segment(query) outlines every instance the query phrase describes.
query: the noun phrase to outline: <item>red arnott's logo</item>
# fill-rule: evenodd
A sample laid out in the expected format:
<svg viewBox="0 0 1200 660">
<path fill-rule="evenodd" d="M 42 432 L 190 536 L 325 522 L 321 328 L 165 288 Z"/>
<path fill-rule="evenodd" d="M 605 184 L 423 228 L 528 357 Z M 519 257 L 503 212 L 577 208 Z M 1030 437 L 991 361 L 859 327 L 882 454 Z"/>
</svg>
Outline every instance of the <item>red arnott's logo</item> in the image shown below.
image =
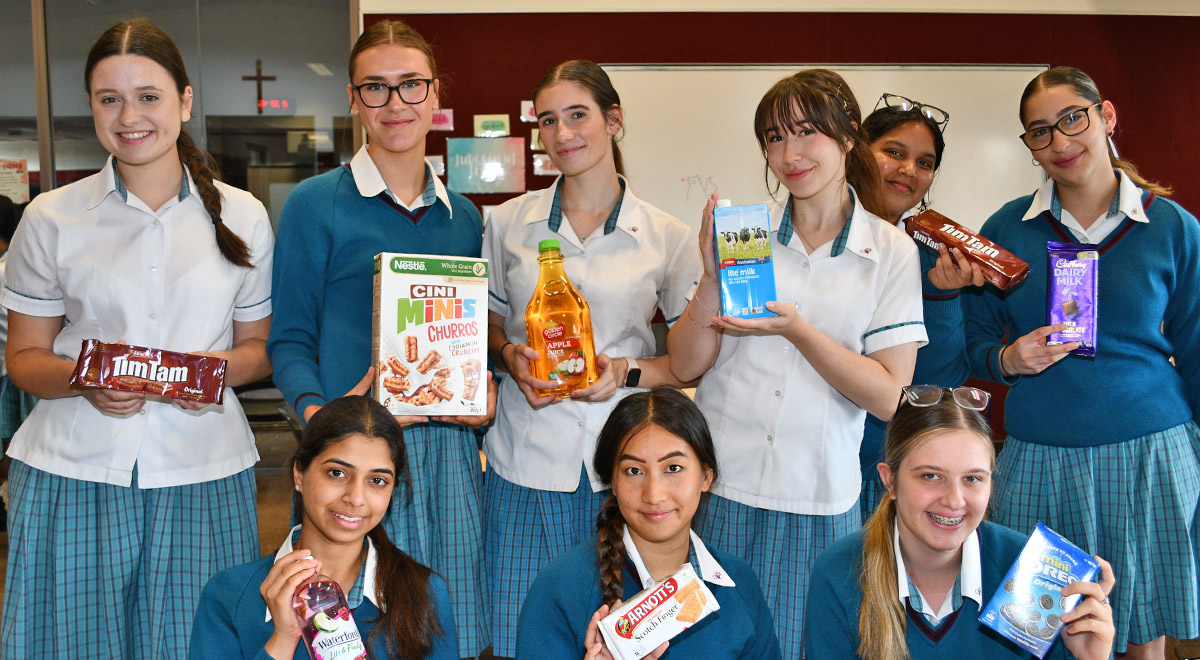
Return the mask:
<svg viewBox="0 0 1200 660">
<path fill-rule="evenodd" d="M 623 616 L 618 619 L 615 625 L 615 630 L 618 635 L 627 639 L 631 638 L 633 630 L 644 619 L 659 606 L 668 600 L 677 591 L 678 586 L 675 578 L 670 578 L 639 602 Z"/>
<path fill-rule="evenodd" d="M 564 326 L 561 324 L 554 321 L 547 321 L 542 332 L 543 336 L 546 341 L 550 341 L 560 338 L 564 335 Z"/>
</svg>

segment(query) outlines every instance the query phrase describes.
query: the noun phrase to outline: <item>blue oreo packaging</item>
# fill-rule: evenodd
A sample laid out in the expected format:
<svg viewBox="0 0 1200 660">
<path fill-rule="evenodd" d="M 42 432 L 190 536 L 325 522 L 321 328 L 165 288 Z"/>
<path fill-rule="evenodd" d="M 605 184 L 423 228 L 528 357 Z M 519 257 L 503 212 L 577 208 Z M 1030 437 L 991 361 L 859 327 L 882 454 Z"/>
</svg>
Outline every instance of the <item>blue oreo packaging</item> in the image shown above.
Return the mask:
<svg viewBox="0 0 1200 660">
<path fill-rule="evenodd" d="M 1078 342 L 1079 346 L 1070 353 L 1093 357 L 1096 353 L 1096 338 L 1099 253 L 1096 245 L 1088 244 L 1048 242 L 1047 283 L 1047 325 L 1067 324 L 1067 329 L 1062 332 L 1051 334 L 1047 339 L 1048 345 Z"/>
<path fill-rule="evenodd" d="M 772 317 L 776 315 L 766 309 L 765 303 L 776 299 L 776 292 L 768 208 L 766 204 L 731 206 L 726 199 L 721 201 L 714 211 L 714 239 L 721 294 L 722 314 L 742 318 Z"/>
<path fill-rule="evenodd" d="M 1036 528 L 1017 559 L 1010 568 L 1002 584 L 985 607 L 978 620 L 1039 658 L 1043 658 L 1059 635 L 1062 628 L 1061 615 L 1075 607 L 1081 595 L 1062 596 L 1062 588 L 1075 581 L 1094 581 L 1099 574 L 1099 564 L 1088 554 L 1060 535 L 1038 522 Z"/>
</svg>

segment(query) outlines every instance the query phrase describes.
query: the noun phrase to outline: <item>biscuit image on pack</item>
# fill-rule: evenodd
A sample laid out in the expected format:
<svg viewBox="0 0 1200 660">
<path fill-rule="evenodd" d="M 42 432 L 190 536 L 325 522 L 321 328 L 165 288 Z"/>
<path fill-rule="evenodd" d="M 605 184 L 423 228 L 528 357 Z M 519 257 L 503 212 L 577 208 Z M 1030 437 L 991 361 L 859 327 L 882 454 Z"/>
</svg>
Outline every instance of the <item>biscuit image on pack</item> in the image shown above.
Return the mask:
<svg viewBox="0 0 1200 660">
<path fill-rule="evenodd" d="M 374 397 L 394 414 L 450 416 L 470 416 L 487 414 L 487 389 L 480 386 L 482 365 L 486 363 L 488 265 L 486 260 L 447 256 L 382 253 L 375 257 L 373 328 L 374 360 L 378 370 L 373 388 Z"/>
<path fill-rule="evenodd" d="M 1062 630 L 1061 615 L 1078 604 L 1081 595 L 1062 596 L 1062 588 L 1075 581 L 1094 581 L 1100 572 L 1099 564 L 1085 552 L 1039 522 L 1018 558 L 1010 568 L 1003 583 L 982 611 L 978 620 L 1039 658 L 1044 657 Z"/>
<path fill-rule="evenodd" d="M 617 660 L 637 660 L 644 657 L 664 642 L 668 641 L 720 608 L 713 594 L 696 574 L 690 563 L 686 563 L 674 574 L 632 597 L 620 607 L 614 610 L 600 622 L 600 630 L 608 649 Z"/>
<path fill-rule="evenodd" d="M 1080 343 L 1072 354 L 1095 357 L 1096 351 L 1098 308 L 1099 254 L 1095 245 L 1087 244 L 1047 242 L 1047 325 L 1067 324 L 1067 329 L 1062 332 L 1051 334 L 1047 339 L 1047 346 L 1074 342 Z"/>
</svg>

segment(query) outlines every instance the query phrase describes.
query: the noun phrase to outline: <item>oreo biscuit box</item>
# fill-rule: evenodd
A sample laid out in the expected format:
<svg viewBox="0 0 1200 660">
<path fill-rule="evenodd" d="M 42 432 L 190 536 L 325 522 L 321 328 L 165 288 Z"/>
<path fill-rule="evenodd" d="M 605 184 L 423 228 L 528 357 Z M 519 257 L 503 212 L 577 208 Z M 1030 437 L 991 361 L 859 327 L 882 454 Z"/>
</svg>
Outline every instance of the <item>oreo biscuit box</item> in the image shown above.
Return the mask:
<svg viewBox="0 0 1200 660">
<path fill-rule="evenodd" d="M 771 317 L 776 315 L 766 309 L 765 302 L 776 299 L 769 216 L 767 203 L 733 207 L 727 199 L 721 199 L 714 211 L 714 237 L 721 295 L 721 310 L 724 315 L 745 318 Z"/>
<path fill-rule="evenodd" d="M 485 259 L 430 255 L 379 253 L 374 260 L 373 348 L 377 372 L 373 388 L 373 396 L 394 415 L 473 416 L 487 414 L 486 368 L 488 264 Z"/>
<path fill-rule="evenodd" d="M 1063 537 L 1039 522 L 1018 558 L 1010 568 L 1003 583 L 982 611 L 980 621 L 1039 658 L 1043 658 L 1059 635 L 1062 627 L 1061 615 L 1074 608 L 1081 596 L 1077 594 L 1066 596 L 1061 595 L 1062 588 L 1075 581 L 1094 581 L 1099 574 L 1100 566 L 1092 557 Z"/>
</svg>

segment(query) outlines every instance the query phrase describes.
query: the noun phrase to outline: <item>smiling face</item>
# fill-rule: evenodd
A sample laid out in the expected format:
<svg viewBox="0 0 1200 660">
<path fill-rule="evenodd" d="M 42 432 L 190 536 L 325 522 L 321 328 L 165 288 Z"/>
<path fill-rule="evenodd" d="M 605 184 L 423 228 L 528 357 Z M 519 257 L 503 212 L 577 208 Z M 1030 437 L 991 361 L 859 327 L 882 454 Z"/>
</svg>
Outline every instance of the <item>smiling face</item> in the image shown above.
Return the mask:
<svg viewBox="0 0 1200 660">
<path fill-rule="evenodd" d="M 579 84 L 563 81 L 541 89 L 534 100 L 538 120 L 539 134 L 547 153 L 556 167 L 566 176 L 575 176 L 592 171 L 599 166 L 616 174 L 612 148 L 612 138 L 619 132 L 621 125 L 621 112 L 618 107 L 603 113 L 590 92 Z"/>
<path fill-rule="evenodd" d="M 900 125 L 882 136 L 870 145 L 879 169 L 886 214 L 886 218 L 894 223 L 907 211 L 919 205 L 932 184 L 937 163 L 934 138 L 925 122 L 914 121 Z"/>
<path fill-rule="evenodd" d="M 313 529 L 331 543 L 361 543 L 364 536 L 380 522 L 388 507 L 396 478 L 394 461 L 386 441 L 356 433 L 330 445 L 312 461 L 304 472 L 294 467 L 293 481 L 299 486 L 303 501 L 303 522 L 306 533 Z"/>
<path fill-rule="evenodd" d="M 1052 142 L 1048 147 L 1032 152 L 1033 157 L 1057 184 L 1066 186 L 1085 185 L 1099 177 L 1109 178 L 1113 177 L 1107 137 L 1116 126 L 1116 113 L 1112 103 L 1105 101 L 1094 108 L 1092 102 L 1067 85 L 1056 85 L 1036 91 L 1023 104 L 1023 114 L 1026 130 L 1054 125 L 1065 116 L 1078 112 L 1076 121 L 1086 119 L 1089 123 L 1088 128 L 1077 135 L 1067 136 L 1056 130 L 1052 130 Z"/>
<path fill-rule="evenodd" d="M 150 166 L 181 167 L 176 144 L 183 122 L 189 121 L 192 104 L 192 90 L 187 86 L 180 95 L 174 80 L 166 69 L 148 57 L 137 55 L 118 55 L 102 59 L 92 71 L 89 98 L 97 135 L 101 143 L 118 160 L 118 168 Z"/>
<path fill-rule="evenodd" d="M 967 537 L 977 528 L 985 514 L 991 491 L 991 460 L 990 441 L 971 431 L 956 429 L 933 433 L 916 445 L 902 460 L 895 475 L 885 464 L 879 464 L 881 477 L 896 505 L 896 513 L 901 547 L 907 556 L 927 556 L 946 553 L 958 553 Z"/>
<path fill-rule="evenodd" d="M 405 104 L 395 92 L 391 93 L 387 102 L 383 107 L 371 108 L 363 104 L 354 86 L 373 82 L 396 85 L 408 79 L 433 77 L 429 60 L 423 52 L 411 47 L 393 44 L 384 44 L 365 49 L 355 58 L 353 79 L 347 89 L 352 113 L 360 117 L 375 155 L 379 149 L 396 154 L 407 154 L 419 149 L 420 157 L 424 156 L 426 134 L 430 131 L 433 111 L 439 108 L 438 97 L 439 81 L 434 81 L 425 100 L 417 104 Z"/>
<path fill-rule="evenodd" d="M 822 133 L 810 123 L 804 120 L 798 107 L 791 113 L 798 119 L 793 125 L 782 127 L 777 126 L 765 131 L 766 154 L 768 165 L 772 172 L 793 197 L 805 200 L 827 193 L 839 191 L 846 178 L 846 153 L 852 145 L 844 144 Z"/>
<path fill-rule="evenodd" d="M 681 438 L 653 424 L 644 427 L 628 438 L 618 454 L 612 486 L 622 515 L 634 540 L 642 548 L 646 544 L 671 544 L 685 542 L 702 493 L 708 491 L 712 481 L 712 472 L 703 466 L 692 447 Z"/>
</svg>

